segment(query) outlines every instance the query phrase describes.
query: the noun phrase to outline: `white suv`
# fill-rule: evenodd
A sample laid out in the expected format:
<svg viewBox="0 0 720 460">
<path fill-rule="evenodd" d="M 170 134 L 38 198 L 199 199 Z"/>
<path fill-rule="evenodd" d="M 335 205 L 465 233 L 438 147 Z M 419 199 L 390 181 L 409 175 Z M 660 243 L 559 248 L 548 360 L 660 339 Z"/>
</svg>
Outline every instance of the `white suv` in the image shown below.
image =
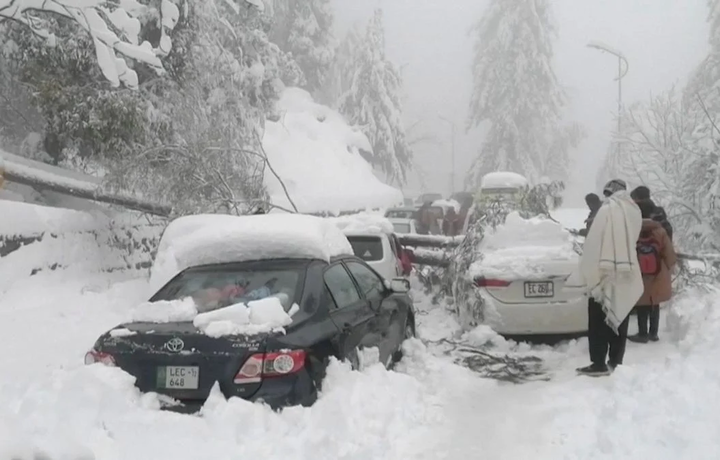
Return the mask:
<svg viewBox="0 0 720 460">
<path fill-rule="evenodd" d="M 346 232 L 345 235 L 353 248 L 355 255 L 363 260 L 382 276 L 387 280 L 403 277 L 403 271 L 400 256 L 401 247 L 397 238 L 394 234 L 390 234 L 381 232 Z"/>
</svg>

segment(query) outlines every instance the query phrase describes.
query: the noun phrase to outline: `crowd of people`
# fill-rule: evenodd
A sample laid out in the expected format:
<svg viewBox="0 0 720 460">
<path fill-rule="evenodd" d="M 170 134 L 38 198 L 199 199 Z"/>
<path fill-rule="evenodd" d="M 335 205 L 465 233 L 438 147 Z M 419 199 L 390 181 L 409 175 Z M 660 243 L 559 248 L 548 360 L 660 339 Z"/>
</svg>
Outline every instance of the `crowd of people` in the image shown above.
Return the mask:
<svg viewBox="0 0 720 460">
<path fill-rule="evenodd" d="M 603 190 L 604 200 L 595 194 L 588 194 L 585 199 L 590 211 L 583 229 L 578 233 L 586 237 L 578 271 L 568 279 L 567 286 L 584 287 L 588 293 L 588 334 L 590 365 L 577 369 L 579 374 L 591 376 L 608 375 L 618 366 L 623 364 L 627 339 L 640 344 L 659 341 L 660 304 L 671 299 L 672 291 L 671 272 L 676 264 L 677 258 L 672 241 L 673 231 L 664 209 L 653 202 L 648 187 L 641 186 L 628 193 L 624 180 L 616 179 L 607 183 Z M 638 334 L 628 337 L 629 317 L 634 310 L 637 315 Z"/>
</svg>

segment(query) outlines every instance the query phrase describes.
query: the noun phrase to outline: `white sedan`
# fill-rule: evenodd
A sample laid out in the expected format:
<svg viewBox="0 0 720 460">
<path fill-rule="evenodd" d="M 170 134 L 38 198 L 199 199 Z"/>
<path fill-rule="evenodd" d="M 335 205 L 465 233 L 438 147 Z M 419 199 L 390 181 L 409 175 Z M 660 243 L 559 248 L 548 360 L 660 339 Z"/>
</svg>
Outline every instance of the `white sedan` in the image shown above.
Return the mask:
<svg viewBox="0 0 720 460">
<path fill-rule="evenodd" d="M 573 236 L 556 223 L 537 219 L 525 220 L 511 214 L 506 225 L 499 227 L 495 233 L 488 235 L 481 250 L 483 258 L 472 265 L 470 269 L 474 284 L 484 303 L 485 320 L 496 332 L 507 336 L 540 335 L 572 335 L 586 333 L 588 324 L 587 299 L 584 290 L 565 288 L 565 282 L 578 265 L 578 255 L 574 250 Z"/>
</svg>

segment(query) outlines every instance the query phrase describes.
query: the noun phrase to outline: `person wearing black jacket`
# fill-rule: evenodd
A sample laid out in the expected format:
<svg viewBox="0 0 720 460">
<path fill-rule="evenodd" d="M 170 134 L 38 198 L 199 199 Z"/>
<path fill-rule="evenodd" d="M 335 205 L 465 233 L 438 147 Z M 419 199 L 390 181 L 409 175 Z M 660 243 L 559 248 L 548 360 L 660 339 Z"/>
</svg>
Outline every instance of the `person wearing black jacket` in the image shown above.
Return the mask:
<svg viewBox="0 0 720 460">
<path fill-rule="evenodd" d="M 585 228 L 578 231 L 579 236 L 586 236 L 598 211 L 602 205 L 602 202 L 598 195 L 594 193 L 590 193 L 585 196 L 585 201 L 590 211 L 585 221 Z"/>
<path fill-rule="evenodd" d="M 631 192 L 631 198 L 638 203 L 645 201 L 651 203 L 654 208 L 651 219 L 660 223 L 672 241 L 673 237 L 673 228 L 668 219 L 664 208 L 655 204 L 651 198 L 649 188 L 645 186 L 639 186 Z"/>
</svg>

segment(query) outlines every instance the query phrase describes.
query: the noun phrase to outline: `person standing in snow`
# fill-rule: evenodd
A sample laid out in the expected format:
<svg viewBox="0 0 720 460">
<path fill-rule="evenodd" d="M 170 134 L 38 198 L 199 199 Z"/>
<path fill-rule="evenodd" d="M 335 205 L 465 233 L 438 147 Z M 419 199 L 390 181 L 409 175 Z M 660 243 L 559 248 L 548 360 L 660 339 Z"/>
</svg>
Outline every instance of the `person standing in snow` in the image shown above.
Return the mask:
<svg viewBox="0 0 720 460">
<path fill-rule="evenodd" d="M 656 209 L 650 199 L 637 202 L 643 218 L 641 234 L 637 246 L 639 264 L 643 275 L 644 291 L 636 306 L 638 329 L 638 334 L 628 337 L 630 341 L 638 343 L 646 343 L 650 341 L 658 341 L 660 310 L 659 303 L 670 300 L 672 293 L 671 271 L 678 260 L 671 240 L 661 223 L 651 218 Z"/>
<path fill-rule="evenodd" d="M 579 374 L 591 376 L 609 375 L 614 368 L 623 363 L 630 312 L 643 292 L 643 283 L 635 248 L 642 226 L 642 218 L 640 210 L 627 191 L 626 183 L 618 178 L 606 183 L 603 193 L 606 198 L 593 220 L 585 241 L 578 269 L 567 281 L 567 286 L 584 287 L 588 293 L 588 340 L 591 365 L 577 369 Z"/>
<path fill-rule="evenodd" d="M 648 202 L 652 205 L 654 209 L 650 218 L 660 223 L 672 241 L 673 236 L 673 228 L 668 219 L 665 211 L 663 207 L 657 205 L 651 200 L 649 187 L 643 186 L 639 186 L 631 192 L 631 196 L 638 204 L 642 202 Z"/>
<path fill-rule="evenodd" d="M 585 229 L 582 229 L 577 233 L 581 236 L 586 236 L 592 224 L 594 218 L 601 206 L 602 202 L 598 195 L 594 193 L 590 193 L 585 196 L 585 201 L 590 211 L 585 221 Z"/>
<path fill-rule="evenodd" d="M 442 228 L 442 233 L 446 236 L 454 236 L 458 235 L 459 217 L 454 208 L 450 207 L 447 211 L 444 216 Z"/>
</svg>

